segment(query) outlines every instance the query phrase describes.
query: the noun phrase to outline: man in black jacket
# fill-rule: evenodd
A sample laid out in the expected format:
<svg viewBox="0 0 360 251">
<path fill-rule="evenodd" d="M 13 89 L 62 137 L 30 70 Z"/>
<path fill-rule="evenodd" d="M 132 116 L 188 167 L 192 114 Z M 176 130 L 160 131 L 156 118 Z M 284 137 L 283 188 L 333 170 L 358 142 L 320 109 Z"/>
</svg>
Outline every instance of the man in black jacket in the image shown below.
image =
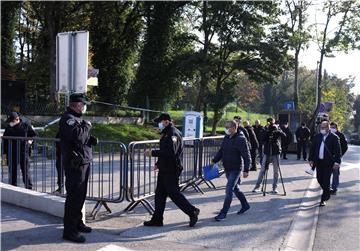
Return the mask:
<svg viewBox="0 0 360 251">
<path fill-rule="evenodd" d="M 250 151 L 251 155 L 251 167 L 250 171 L 255 171 L 257 170 L 256 161 L 257 149 L 259 148 L 259 144 L 253 129 L 250 125 L 249 121 L 244 121 L 244 124 L 243 122 L 244 127 L 247 131 L 249 135 L 249 138 L 251 147 Z"/>
<path fill-rule="evenodd" d="M 90 233 L 92 229 L 84 224 L 82 220 L 82 208 L 85 201 L 87 190 L 87 186 L 92 158 L 92 151 L 91 147 L 97 144 L 97 139 L 90 134 L 90 131 L 92 126 L 90 122 L 83 119 L 82 116 L 85 113 L 88 102 L 83 94 L 72 94 L 70 97 L 70 105 L 62 116 L 59 123 L 60 142 L 62 162 L 66 178 L 65 185 L 67 194 L 66 195 L 64 218 L 64 222 L 63 239 L 75 242 L 85 242 L 85 237 L 78 232 Z"/>
<path fill-rule="evenodd" d="M 340 141 L 341 149 L 341 156 L 343 157 L 346 152 L 348 149 L 348 144 L 346 138 L 344 134 L 338 130 L 338 126 L 337 123 L 333 122 L 330 123 L 330 128 L 331 132 L 335 134 L 339 137 Z M 330 192 L 332 195 L 336 195 L 339 184 L 340 169 L 333 169 L 332 174 L 333 175 L 331 188 Z"/>
<path fill-rule="evenodd" d="M 166 113 L 164 113 L 154 120 L 158 125 L 161 132 L 160 145 L 160 150 L 147 150 L 144 154 L 148 157 L 157 157 L 158 159 L 155 167 L 158 171 L 157 185 L 155 193 L 155 211 L 151 220 L 144 222 L 144 226 L 163 226 L 163 215 L 165 208 L 167 196 L 169 196 L 174 203 L 185 213 L 190 217 L 189 227 L 194 227 L 198 220 L 198 217 L 200 210 L 192 205 L 190 203 L 180 191 L 179 184 L 179 179 L 182 169 L 183 143 L 182 137 L 180 131 L 173 126 L 170 115 Z"/>
<path fill-rule="evenodd" d="M 262 163 L 263 153 L 263 144 L 265 132 L 264 127 L 261 125 L 260 120 L 256 120 L 255 123 L 255 125 L 253 125 L 254 132 L 258 141 L 259 144 L 258 151 L 259 156 L 260 160 L 260 164 Z"/>
<path fill-rule="evenodd" d="M 286 157 L 288 149 L 289 144 L 292 142 L 292 133 L 288 125 L 288 123 L 286 123 L 281 126 L 281 130 L 285 133 L 286 136 L 281 138 L 282 153 L 283 159 L 287 160 L 287 157 Z"/>
<path fill-rule="evenodd" d="M 248 131 L 242 126 L 241 121 L 242 123 L 242 118 L 239 116 L 234 116 L 234 120 L 236 121 L 237 125 L 237 132 L 240 132 L 241 131 L 244 135 L 250 147 L 250 139 Z"/>
<path fill-rule="evenodd" d="M 307 154 L 306 150 L 308 143 L 310 135 L 310 131 L 309 128 L 307 128 L 305 123 L 303 122 L 299 128 L 296 131 L 297 147 L 297 160 L 300 160 L 301 156 L 301 151 L 303 155 L 303 158 L 306 162 L 307 158 Z"/>
<path fill-rule="evenodd" d="M 312 143 L 310 150 L 309 163 L 311 167 L 316 167 L 317 179 L 323 191 L 321 198 L 320 206 L 326 206 L 326 201 L 330 199 L 330 178 L 333 170 L 337 170 L 340 168 L 341 160 L 341 150 L 340 141 L 338 137 L 330 131 L 330 125 L 328 121 L 323 121 L 320 126 L 320 133 L 315 136 Z"/>
<path fill-rule="evenodd" d="M 247 179 L 250 165 L 250 155 L 247 143 L 245 137 L 242 133 L 237 131 L 237 125 L 236 121 L 227 121 L 225 124 L 225 131 L 226 135 L 218 152 L 211 162 L 216 163 L 222 159 L 225 170 L 227 181 L 225 194 L 226 194 L 224 202 L 223 207 L 220 212 L 215 218 L 216 221 L 220 221 L 225 219 L 231 204 L 233 193 L 237 196 L 241 203 L 241 208 L 238 212 L 238 214 L 242 214 L 247 211 L 250 207 L 246 199 L 244 194 L 239 190 L 240 178 L 242 167 L 242 158 L 244 161 L 244 166 L 243 177 Z"/>
<path fill-rule="evenodd" d="M 273 182 L 272 193 L 276 194 L 278 193 L 277 188 L 279 172 L 280 165 L 281 143 L 281 137 L 286 135 L 274 124 L 275 122 L 274 118 L 267 118 L 268 125 L 265 130 L 264 147 L 264 156 L 257 182 L 252 192 L 260 192 L 260 185 L 263 180 L 265 172 L 269 167 L 269 163 L 272 162 L 273 164 L 273 177 L 274 175 Z"/>
<path fill-rule="evenodd" d="M 24 184 L 26 189 L 32 189 L 32 185 L 31 178 L 29 171 L 30 167 L 30 161 L 29 157 L 30 153 L 30 147 L 33 141 L 29 140 L 7 139 L 5 137 L 3 146 L 4 152 L 3 159 L 7 159 L 9 167 L 9 174 L 11 177 L 11 185 L 17 186 L 17 166 L 20 164 L 21 171 Z M 16 112 L 11 112 L 7 119 L 8 125 L 5 129 L 3 136 L 20 137 L 32 137 L 36 136 L 36 134 L 32 127 L 29 124 L 22 121 L 19 116 Z"/>
</svg>

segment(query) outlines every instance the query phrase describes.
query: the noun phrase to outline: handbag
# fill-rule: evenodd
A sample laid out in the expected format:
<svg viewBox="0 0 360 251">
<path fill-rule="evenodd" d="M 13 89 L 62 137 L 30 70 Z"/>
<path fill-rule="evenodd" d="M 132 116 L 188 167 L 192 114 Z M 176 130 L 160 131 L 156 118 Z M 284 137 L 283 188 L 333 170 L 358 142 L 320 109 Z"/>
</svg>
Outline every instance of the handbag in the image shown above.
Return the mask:
<svg viewBox="0 0 360 251">
<path fill-rule="evenodd" d="M 203 175 L 205 180 L 209 181 L 216 178 L 220 177 L 219 169 L 218 165 L 214 164 L 215 165 L 208 165 L 203 167 Z"/>
</svg>

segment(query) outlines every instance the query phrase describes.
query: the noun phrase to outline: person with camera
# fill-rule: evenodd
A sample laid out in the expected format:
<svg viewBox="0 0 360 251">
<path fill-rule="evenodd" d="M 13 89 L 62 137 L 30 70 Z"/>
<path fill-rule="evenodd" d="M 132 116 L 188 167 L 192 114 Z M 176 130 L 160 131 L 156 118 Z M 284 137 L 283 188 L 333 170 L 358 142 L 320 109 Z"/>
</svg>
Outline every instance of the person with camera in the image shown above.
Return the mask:
<svg viewBox="0 0 360 251">
<path fill-rule="evenodd" d="M 314 136 L 310 150 L 309 161 L 309 165 L 312 167 L 316 167 L 317 180 L 323 190 L 320 205 L 321 207 L 326 205 L 326 201 L 330 199 L 330 180 L 333 170 L 339 170 L 341 162 L 341 149 L 340 140 L 338 136 L 330 131 L 330 125 L 329 121 L 323 121 L 320 126 L 320 133 Z"/>
<path fill-rule="evenodd" d="M 246 199 L 244 194 L 239 189 L 241 171 L 243 166 L 242 159 L 244 160 L 244 166 L 243 177 L 247 179 L 250 166 L 251 159 L 248 145 L 245 137 L 242 132 L 238 132 L 237 127 L 236 121 L 227 121 L 225 124 L 225 132 L 226 134 L 222 143 L 221 147 L 214 158 L 213 157 L 212 163 L 214 164 L 222 160 L 225 169 L 225 173 L 227 180 L 224 203 L 223 202 L 223 207 L 220 212 L 215 218 L 216 221 L 220 221 L 225 219 L 229 209 L 232 201 L 233 192 L 239 200 L 241 204 L 241 208 L 238 212 L 238 214 L 242 214 L 251 208 L 250 207 Z"/>
<path fill-rule="evenodd" d="M 155 212 L 150 220 L 143 222 L 144 226 L 155 226 L 159 227 L 163 226 L 163 218 L 166 202 L 168 196 L 184 213 L 188 215 L 190 219 L 189 226 L 194 227 L 198 220 L 198 217 L 200 210 L 191 204 L 180 191 L 179 184 L 179 177 L 183 168 L 182 164 L 183 152 L 183 140 L 180 132 L 173 124 L 170 115 L 166 113 L 162 113 L 159 117 L 154 120 L 158 125 L 161 132 L 160 145 L 159 150 L 148 150 L 143 153 L 147 157 L 157 157 L 158 160 L 155 166 L 155 170 L 158 170 L 157 184 L 155 192 Z"/>
<path fill-rule="evenodd" d="M 69 106 L 61 118 L 59 124 L 60 143 L 62 158 L 62 162 L 65 172 L 66 181 L 65 179 L 66 194 L 64 218 L 64 222 L 63 239 L 80 243 L 85 242 L 85 237 L 79 232 L 89 233 L 93 230 L 82 222 L 82 209 L 85 201 L 87 190 L 87 186 L 92 158 L 92 151 L 91 147 L 97 144 L 99 140 L 90 134 L 90 131 L 92 126 L 90 122 L 83 119 L 82 116 L 86 111 L 86 105 L 89 103 L 83 94 L 72 94 L 70 97 L 70 102 Z"/>
<path fill-rule="evenodd" d="M 281 137 L 286 137 L 286 135 L 279 127 L 275 125 L 275 121 L 274 118 L 268 118 L 267 121 L 268 125 L 265 127 L 264 140 L 264 155 L 263 160 L 261 164 L 261 169 L 259 173 L 258 179 L 254 188 L 252 192 L 260 192 L 260 185 L 263 180 L 265 172 L 269 167 L 269 165 L 272 161 L 273 165 L 273 177 L 274 175 L 273 182 L 272 193 L 276 194 L 278 193 L 277 189 L 279 173 L 280 164 L 281 144 Z"/>
</svg>

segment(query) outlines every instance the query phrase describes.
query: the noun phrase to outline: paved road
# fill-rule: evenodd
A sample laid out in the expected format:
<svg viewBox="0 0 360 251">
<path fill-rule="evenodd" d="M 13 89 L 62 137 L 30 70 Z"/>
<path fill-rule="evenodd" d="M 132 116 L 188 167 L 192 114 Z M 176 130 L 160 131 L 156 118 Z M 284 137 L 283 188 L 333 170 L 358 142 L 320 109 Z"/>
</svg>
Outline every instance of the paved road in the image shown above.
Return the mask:
<svg viewBox="0 0 360 251">
<path fill-rule="evenodd" d="M 319 219 L 315 239 L 314 250 L 360 250 L 360 146 L 351 146 L 344 157 L 341 169 L 340 184 L 337 195 L 332 197 L 326 207 L 320 209 Z"/>
<path fill-rule="evenodd" d="M 168 203 L 165 214 L 164 227 L 160 228 L 153 227 L 147 228 L 142 226 L 143 220 L 151 218 L 142 207 L 136 208 L 134 212 L 126 214 L 120 212 L 128 203 L 111 204 L 114 213 L 110 215 L 101 215 L 97 220 L 88 222 L 94 229 L 93 233 L 87 235 L 87 243 L 81 245 L 65 242 L 61 239 L 62 227 L 61 219 L 18 207 L 2 204 L 1 228 L 1 250 L 97 250 L 113 244 L 120 250 L 127 248 L 137 250 L 278 250 L 283 244 L 287 234 L 299 208 L 312 177 L 306 175 L 304 171 L 308 168 L 307 164 L 301 161 L 296 161 L 294 155 L 290 155 L 291 159 L 282 163 L 282 169 L 287 192 L 287 196 L 277 195 L 268 195 L 264 197 L 260 194 L 251 193 L 258 173 L 251 172 L 250 178 L 243 180 L 241 188 L 246 194 L 252 208 L 245 214 L 240 216 L 235 213 L 239 208 L 239 202 L 235 198 L 226 221 L 222 222 L 216 222 L 212 219 L 221 208 L 224 196 L 225 178 L 216 179 L 215 183 L 218 189 L 213 191 L 202 186 L 206 192 L 204 195 L 191 191 L 186 192 L 186 196 L 201 210 L 199 222 L 195 228 L 188 228 L 188 217 L 175 207 L 173 203 Z M 348 182 L 343 175 L 342 180 L 342 192 L 348 187 L 354 186 L 356 177 L 349 178 Z M 356 210 L 352 207 L 352 214 L 348 215 L 346 220 L 356 220 Z M 310 197 L 305 200 L 317 203 L 318 197 Z M 323 210 L 329 210 L 333 207 L 332 202 Z M 316 245 L 324 246 L 320 242 L 318 233 Z M 317 232 L 322 232 L 320 220 Z M 337 228 L 338 233 L 344 231 Z M 356 196 L 352 201 L 355 205 Z M 92 208 L 90 204 L 88 211 Z"/>
</svg>

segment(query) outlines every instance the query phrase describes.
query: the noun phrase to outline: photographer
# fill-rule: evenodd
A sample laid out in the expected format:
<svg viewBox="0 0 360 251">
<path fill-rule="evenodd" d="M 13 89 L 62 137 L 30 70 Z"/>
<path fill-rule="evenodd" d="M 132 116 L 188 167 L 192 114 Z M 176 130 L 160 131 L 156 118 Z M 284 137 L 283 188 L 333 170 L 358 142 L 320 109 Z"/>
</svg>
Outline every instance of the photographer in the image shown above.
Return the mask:
<svg viewBox="0 0 360 251">
<path fill-rule="evenodd" d="M 265 172 L 269 167 L 269 165 L 272 161 L 273 165 L 273 188 L 272 193 L 276 194 L 278 193 L 277 188 L 280 164 L 279 159 L 280 161 L 281 145 L 281 137 L 286 137 L 285 133 L 281 131 L 281 129 L 274 124 L 275 120 L 272 118 L 267 118 L 268 125 L 265 129 L 264 146 L 264 156 L 263 160 L 261 164 L 261 168 L 255 188 L 254 187 L 253 192 L 260 192 L 260 184 L 262 183 L 264 176 Z"/>
</svg>

